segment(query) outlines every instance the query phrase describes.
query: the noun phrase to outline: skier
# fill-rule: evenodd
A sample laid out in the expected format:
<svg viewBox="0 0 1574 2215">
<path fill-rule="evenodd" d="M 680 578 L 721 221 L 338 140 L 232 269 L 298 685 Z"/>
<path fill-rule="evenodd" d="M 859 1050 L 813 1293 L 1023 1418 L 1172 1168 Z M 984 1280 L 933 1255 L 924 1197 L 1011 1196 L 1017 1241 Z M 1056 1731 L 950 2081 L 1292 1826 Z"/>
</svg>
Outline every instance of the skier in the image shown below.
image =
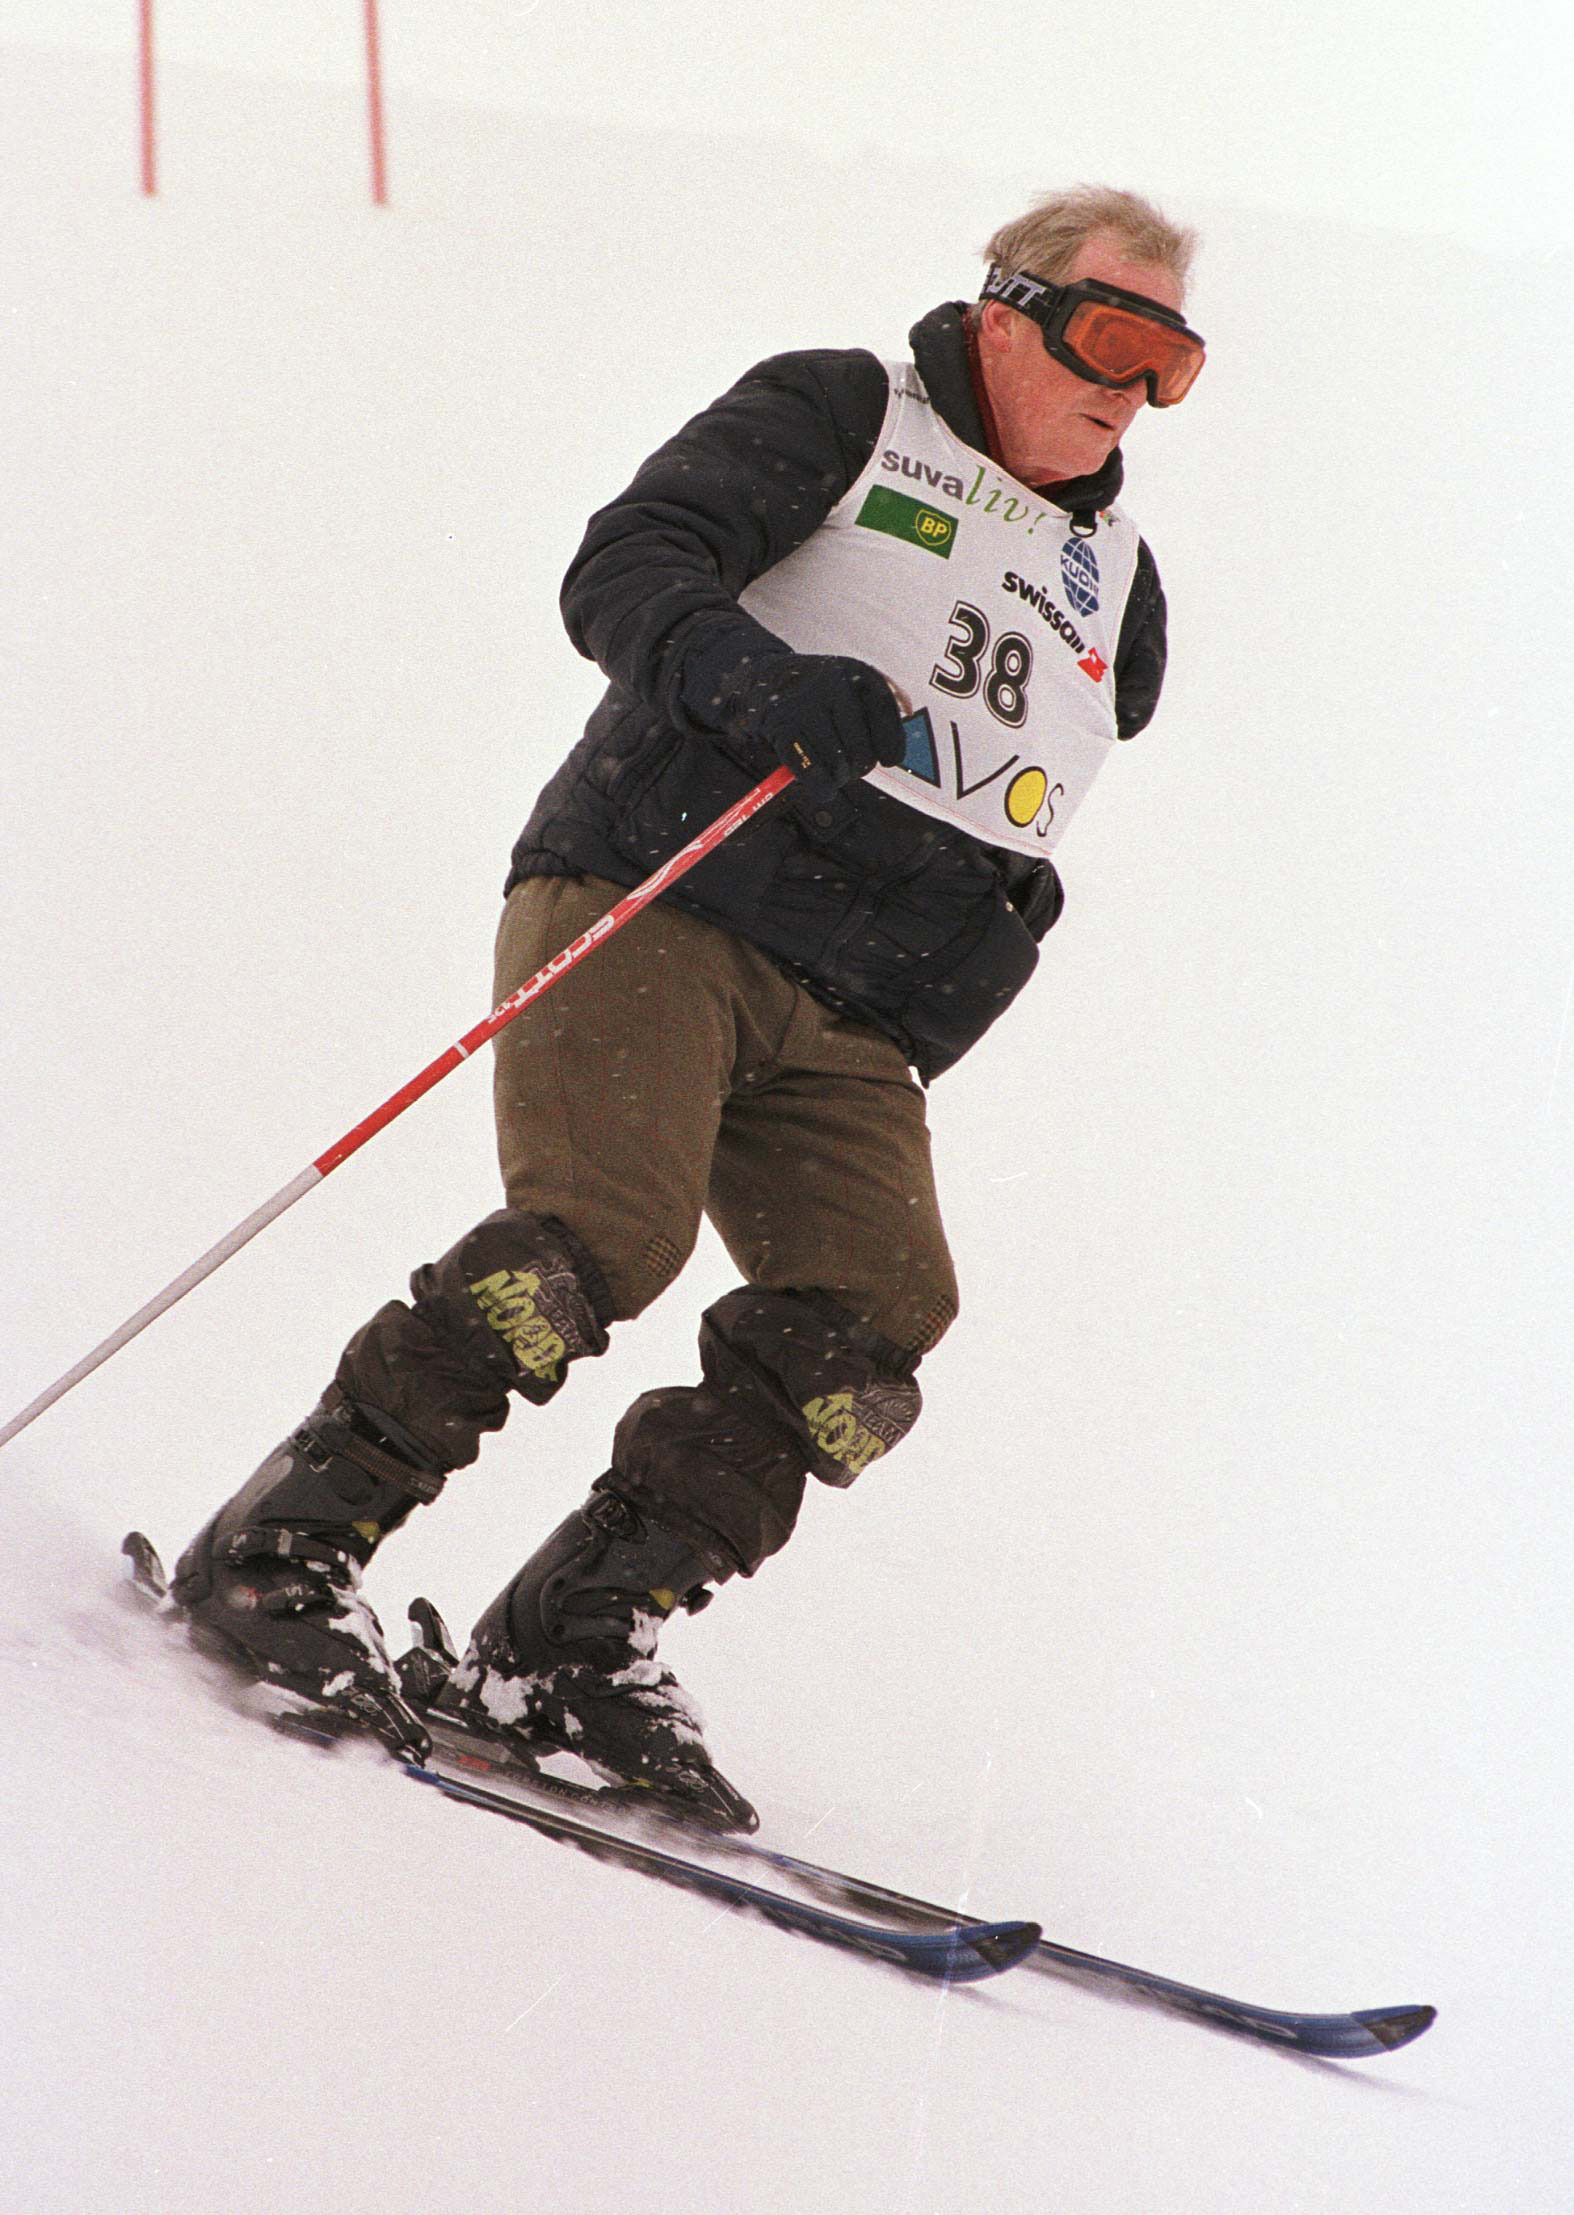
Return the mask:
<svg viewBox="0 0 1574 2215">
<path fill-rule="evenodd" d="M 505 1201 L 355 1333 L 318 1405 L 186 1548 L 173 1589 L 201 1633 L 259 1673 L 331 1700 L 355 1687 L 413 1749 L 422 1742 L 360 1579 L 379 1542 L 473 1459 L 516 1395 L 539 1406 L 679 1275 L 707 1213 L 744 1280 L 701 1318 L 699 1382 L 643 1392 L 615 1427 L 607 1469 L 481 1615 L 448 1693 L 468 1720 L 537 1749 L 559 1745 L 722 1826 L 753 1828 L 753 1809 L 711 1760 L 694 1707 L 655 1652 L 660 1624 L 787 1543 L 810 1477 L 840 1488 L 900 1443 L 921 1411 L 916 1369 L 957 1315 L 957 1290 L 931 1177 L 923 1086 L 963 1055 L 1025 985 L 1064 897 L 1049 851 L 1114 740 L 1134 737 L 1153 716 L 1165 664 L 1165 604 L 1151 554 L 1119 506 L 1122 436 L 1141 407 L 1180 400 L 1204 355 L 1180 313 L 1193 239 L 1135 194 L 1088 186 L 1051 196 L 994 234 L 981 301 L 940 305 L 911 331 L 912 360 L 888 365 L 864 350 L 791 352 L 763 362 L 658 449 L 589 527 L 562 589 L 569 638 L 607 674 L 608 689 L 514 846 L 497 946 L 499 1001 L 779 762 L 795 774 L 784 796 L 497 1036 L 495 1106 Z"/>
</svg>

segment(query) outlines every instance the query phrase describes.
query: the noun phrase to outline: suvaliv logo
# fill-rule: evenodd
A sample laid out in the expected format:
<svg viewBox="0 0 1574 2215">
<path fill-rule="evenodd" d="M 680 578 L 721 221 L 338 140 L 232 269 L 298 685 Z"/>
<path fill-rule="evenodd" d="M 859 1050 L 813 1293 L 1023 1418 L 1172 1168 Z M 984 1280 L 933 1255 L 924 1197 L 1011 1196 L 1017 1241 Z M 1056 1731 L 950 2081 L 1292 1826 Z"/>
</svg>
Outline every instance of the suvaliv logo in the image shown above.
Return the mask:
<svg viewBox="0 0 1574 2215">
<path fill-rule="evenodd" d="M 1061 572 L 1067 598 L 1073 609 L 1080 615 L 1089 615 L 1098 609 L 1100 577 L 1097 558 L 1091 545 L 1084 539 L 1073 537 L 1066 539 L 1060 551 Z"/>
</svg>

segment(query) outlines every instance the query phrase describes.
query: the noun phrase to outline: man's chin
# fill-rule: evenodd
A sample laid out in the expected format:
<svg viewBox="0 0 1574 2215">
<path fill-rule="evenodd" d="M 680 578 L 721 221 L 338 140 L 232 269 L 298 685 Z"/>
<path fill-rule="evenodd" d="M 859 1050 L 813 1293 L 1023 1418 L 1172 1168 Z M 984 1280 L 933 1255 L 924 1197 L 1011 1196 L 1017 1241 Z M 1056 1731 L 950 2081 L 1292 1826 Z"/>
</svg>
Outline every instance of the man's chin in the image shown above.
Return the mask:
<svg viewBox="0 0 1574 2215">
<path fill-rule="evenodd" d="M 1045 486 L 1077 480 L 1100 472 L 1119 442 L 1121 431 L 1083 418 L 1081 430 L 1067 425 L 1066 444 L 1050 456 L 1040 452 L 1024 457 L 1019 466 L 1008 453 L 1003 465 L 1018 481 L 1031 486 Z"/>
<path fill-rule="evenodd" d="M 1054 462 L 1040 465 L 1032 475 L 1022 480 L 1031 484 L 1048 485 L 1074 481 L 1097 474 L 1104 466 L 1118 443 L 1118 434 L 1111 433 L 1100 442 L 1079 443 L 1074 452 L 1067 451 Z"/>
</svg>

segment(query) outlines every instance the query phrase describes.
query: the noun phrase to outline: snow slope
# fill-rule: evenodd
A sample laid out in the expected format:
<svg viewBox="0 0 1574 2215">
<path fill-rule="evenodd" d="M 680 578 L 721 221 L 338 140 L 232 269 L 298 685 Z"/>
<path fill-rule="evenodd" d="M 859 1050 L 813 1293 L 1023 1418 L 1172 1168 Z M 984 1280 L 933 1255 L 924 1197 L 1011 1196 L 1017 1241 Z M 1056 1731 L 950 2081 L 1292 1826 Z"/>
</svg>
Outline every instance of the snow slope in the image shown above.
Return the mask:
<svg viewBox="0 0 1574 2215">
<path fill-rule="evenodd" d="M 1037 1914 L 1059 1938 L 1282 2005 L 1439 2004 L 1434 2033 L 1365 2070 L 1317 2068 L 1039 1980 L 941 1996 L 414 1793 L 370 1755 L 318 1760 L 240 1722 L 116 1596 L 118 1537 L 137 1521 L 170 1553 L 312 1399 L 349 1329 L 494 1201 L 484 1079 L 466 1070 L 3 1455 L 7 2171 L 26 2211 L 334 2210 L 677 2209 L 1320 2215 L 1337 2205 L 1517 2215 L 1567 2200 L 1570 981 L 1566 451 L 1552 444 L 1544 369 L 1566 342 L 1567 264 L 1269 217 L 1220 199 L 1193 306 L 1214 354 L 1193 401 L 1132 437 L 1130 500 L 1165 569 L 1176 656 L 1159 726 L 1112 765 L 1063 849 L 1071 902 L 1031 996 L 932 1097 L 937 1160 L 968 1309 L 926 1370 L 923 1429 L 848 1495 L 816 1494 L 791 1549 L 668 1644 L 775 1838 L 985 1912 Z M 555 586 L 587 513 L 669 428 L 762 353 L 806 342 L 898 347 L 912 317 L 973 281 L 973 246 L 1042 176 L 863 165 L 700 139 L 404 103 L 394 209 L 368 209 L 340 94 L 171 71 L 164 194 L 127 191 L 123 78 L 106 65 L 8 50 L 4 78 L 3 518 L 5 1315 L 0 1390 L 17 1407 L 480 1013 L 506 847 L 596 689 L 556 626 Z M 614 1417 L 637 1389 L 694 1373 L 693 1320 L 729 1277 L 710 1241 L 679 1286 L 547 1411 L 518 1421 L 376 1564 L 385 1620 L 424 1589 L 462 1626 L 602 1466 Z M 1354 358 L 1329 301 L 1354 287 L 1386 298 L 1404 374 Z M 616 267 L 617 313 L 575 278 Z"/>
</svg>

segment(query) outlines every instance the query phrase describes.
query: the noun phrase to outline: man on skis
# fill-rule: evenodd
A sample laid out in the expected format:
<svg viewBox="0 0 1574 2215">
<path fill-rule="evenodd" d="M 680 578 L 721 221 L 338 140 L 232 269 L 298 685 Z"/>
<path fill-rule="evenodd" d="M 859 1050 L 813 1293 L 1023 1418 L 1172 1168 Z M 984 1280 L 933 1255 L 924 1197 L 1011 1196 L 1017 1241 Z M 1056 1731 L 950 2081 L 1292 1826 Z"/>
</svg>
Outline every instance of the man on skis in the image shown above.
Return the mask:
<svg viewBox="0 0 1574 2215">
<path fill-rule="evenodd" d="M 795 774 L 784 796 L 498 1034 L 494 1097 L 506 1201 L 357 1331 L 320 1403 L 188 1546 L 174 1592 L 205 1634 L 259 1673 L 329 1700 L 354 1692 L 412 1747 L 422 1742 L 359 1580 L 380 1540 L 475 1456 L 517 1396 L 540 1405 L 676 1278 L 708 1213 L 743 1280 L 701 1318 L 699 1382 L 645 1391 L 617 1424 L 605 1473 L 482 1614 L 447 1695 L 474 1724 L 537 1749 L 560 1745 L 719 1824 L 750 1829 L 754 1811 L 710 1760 L 693 1707 L 655 1653 L 660 1623 L 787 1543 L 810 1476 L 842 1488 L 904 1438 L 921 1411 L 916 1369 L 957 1315 L 957 1288 L 932 1184 L 923 1085 L 963 1055 L 1026 983 L 1063 897 L 1049 852 L 1111 747 L 1149 723 L 1165 669 L 1165 607 L 1151 554 L 1119 506 L 1122 436 L 1139 410 L 1183 398 L 1203 359 L 1180 310 L 1193 239 L 1133 194 L 1088 187 L 1053 196 L 995 234 L 982 300 L 937 307 L 911 331 L 912 359 L 890 365 L 861 350 L 788 353 L 762 363 L 655 452 L 589 527 L 562 589 L 568 634 L 610 680 L 584 734 L 542 793 L 514 850 L 496 956 L 499 1001 L 778 763 Z"/>
</svg>

